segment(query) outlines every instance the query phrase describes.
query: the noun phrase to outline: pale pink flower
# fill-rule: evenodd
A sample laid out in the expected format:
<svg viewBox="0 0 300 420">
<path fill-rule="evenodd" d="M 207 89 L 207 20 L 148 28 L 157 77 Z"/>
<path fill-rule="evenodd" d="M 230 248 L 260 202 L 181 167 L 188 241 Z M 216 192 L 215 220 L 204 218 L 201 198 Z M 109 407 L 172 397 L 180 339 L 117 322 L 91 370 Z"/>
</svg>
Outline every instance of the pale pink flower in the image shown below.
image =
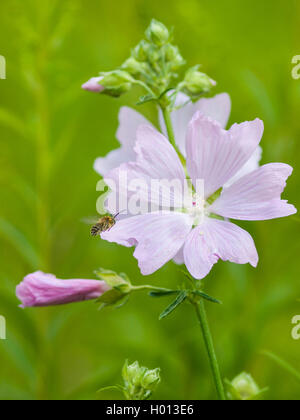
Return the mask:
<svg viewBox="0 0 300 420">
<path fill-rule="evenodd" d="M 186 158 L 186 136 L 188 125 L 197 111 L 201 112 L 206 116 L 218 121 L 224 129 L 228 122 L 231 110 L 231 101 L 229 95 L 225 93 L 216 96 L 212 98 L 202 98 L 196 103 L 189 102 L 189 97 L 182 93 L 178 93 L 176 101 L 176 106 L 180 108 L 172 112 L 171 117 L 174 129 L 176 143 L 182 155 Z M 122 147 L 112 151 L 106 157 L 97 159 L 94 165 L 94 169 L 103 177 L 111 170 L 117 167 L 121 164 L 135 160 L 135 154 L 134 149 L 136 138 L 136 132 L 139 126 L 143 124 L 151 125 L 148 120 L 135 110 L 127 107 L 122 107 L 119 114 L 119 126 L 116 136 Z M 250 158 L 241 169 L 239 173 L 235 174 L 235 180 L 250 172 L 258 168 L 261 159 L 262 151 L 259 146 Z M 164 135 L 167 135 L 164 120 L 160 110 L 159 117 L 160 126 Z M 227 182 L 231 183 L 232 179 Z"/>
<path fill-rule="evenodd" d="M 57 279 L 54 275 L 41 272 L 36 272 L 26 276 L 22 282 L 16 287 L 16 294 L 18 298 L 22 303 L 21 307 L 43 307 L 96 299 L 98 298 L 109 289 L 105 282 L 94 280 L 84 280 L 80 279 L 64 280 Z"/>
<path fill-rule="evenodd" d="M 96 93 L 100 93 L 105 89 L 100 83 L 103 78 L 104 77 L 94 77 L 82 85 L 82 89 L 84 89 L 84 90 Z"/>
<path fill-rule="evenodd" d="M 134 255 L 138 261 L 142 274 L 150 275 L 174 258 L 178 263 L 184 263 L 193 277 L 197 279 L 203 279 L 219 259 L 240 264 L 249 263 L 256 268 L 258 262 L 258 255 L 253 239 L 247 232 L 236 225 L 224 219 L 248 220 L 264 220 L 288 216 L 296 213 L 295 207 L 280 199 L 293 168 L 282 163 L 272 163 L 261 167 L 244 176 L 229 186 L 227 184 L 243 167 L 258 148 L 264 129 L 262 120 L 233 125 L 229 131 L 224 130 L 220 124 L 197 111 L 189 125 L 186 140 L 187 171 L 196 190 L 199 181 L 204 180 L 204 206 L 199 207 L 194 203 L 191 207 L 177 208 L 173 211 L 160 211 L 126 218 L 117 222 L 111 230 L 102 234 L 103 239 L 128 247 L 136 246 Z M 186 183 L 186 173 L 176 152 L 168 140 L 151 126 L 140 126 L 137 132 L 137 141 L 135 147 L 136 161 L 122 165 L 108 174 L 105 180 L 110 187 L 117 186 L 120 175 L 125 171 L 129 180 L 138 178 L 150 185 L 151 179 L 171 180 L 178 179 Z M 222 194 L 211 204 L 209 199 L 222 188 Z M 140 200 L 148 201 L 148 192 L 140 190 Z M 174 190 L 174 203 L 183 202 L 182 197 L 178 197 L 179 192 Z M 194 191 L 195 197 L 203 191 Z M 123 194 L 121 190 L 112 193 Z"/>
</svg>

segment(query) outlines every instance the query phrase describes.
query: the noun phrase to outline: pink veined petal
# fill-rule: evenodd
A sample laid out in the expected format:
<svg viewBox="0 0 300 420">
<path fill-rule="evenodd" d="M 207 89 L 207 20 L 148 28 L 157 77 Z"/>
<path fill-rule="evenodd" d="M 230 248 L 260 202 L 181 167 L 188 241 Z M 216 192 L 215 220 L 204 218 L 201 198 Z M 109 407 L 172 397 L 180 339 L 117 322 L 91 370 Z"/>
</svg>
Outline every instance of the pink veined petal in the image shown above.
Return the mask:
<svg viewBox="0 0 300 420">
<path fill-rule="evenodd" d="M 41 272 L 37 272 L 27 275 L 22 282 L 17 286 L 16 291 L 17 296 L 22 303 L 21 307 L 40 307 L 58 305 L 94 299 L 96 299 L 109 289 L 105 282 L 94 280 L 84 280 L 80 279 L 64 280 L 57 279 L 54 275 Z"/>
<path fill-rule="evenodd" d="M 197 111 L 200 111 L 202 114 L 215 120 L 224 128 L 225 128 L 228 122 L 231 110 L 231 101 L 230 97 L 227 93 L 223 93 L 211 98 L 202 98 L 196 104 L 189 102 L 189 97 L 183 93 L 179 93 L 177 96 L 175 106 L 184 106 L 181 108 L 172 112 L 171 116 L 177 145 L 183 156 L 186 156 L 186 137 L 188 125 Z M 162 112 L 160 110 L 159 115 L 160 125 L 163 132 L 167 137 L 167 132 Z"/>
<path fill-rule="evenodd" d="M 244 264 L 249 263 L 256 268 L 258 261 L 258 254 L 253 240 L 250 234 L 236 225 L 229 222 L 209 218 L 205 221 L 203 225 L 196 228 L 191 232 L 185 245 L 184 252 L 185 262 L 188 269 L 194 278 L 201 279 L 205 277 L 211 270 L 213 266 L 220 259 L 224 261 L 230 261 L 239 264 Z"/>
<path fill-rule="evenodd" d="M 119 114 L 119 127 L 116 136 L 121 145 L 121 148 L 112 151 L 107 156 L 96 160 L 94 166 L 95 171 L 104 177 L 108 172 L 124 163 L 136 160 L 135 159 L 134 147 L 136 140 L 136 134 L 137 130 L 140 125 L 151 124 L 143 115 L 128 107 L 121 107 Z"/>
<path fill-rule="evenodd" d="M 245 165 L 240 169 L 236 175 L 227 182 L 224 186 L 226 188 L 232 185 L 238 180 L 242 178 L 244 176 L 254 171 L 259 168 L 262 157 L 263 150 L 259 145 L 251 157 Z"/>
<path fill-rule="evenodd" d="M 136 155 L 136 162 L 131 162 L 123 165 L 107 174 L 104 181 L 109 185 L 113 192 L 117 191 L 119 195 L 128 195 L 136 193 L 142 202 L 151 202 L 160 206 L 170 208 L 170 203 L 179 208 L 183 203 L 183 198 L 184 186 L 186 182 L 184 169 L 178 156 L 174 149 L 167 139 L 156 130 L 150 126 L 140 126 L 137 131 L 137 141 L 135 147 Z M 172 184 L 175 180 L 174 187 L 165 189 L 153 184 L 153 180 L 164 181 L 166 186 L 169 180 Z"/>
<path fill-rule="evenodd" d="M 258 119 L 252 122 L 246 122 L 238 125 L 234 125 L 229 131 L 225 131 L 218 123 L 204 116 L 200 113 L 196 113 L 189 126 L 187 137 L 187 168 L 195 186 L 198 180 L 204 180 L 205 198 L 209 197 L 228 182 L 245 164 L 250 158 L 260 143 L 264 129 L 262 121 Z"/>
<path fill-rule="evenodd" d="M 102 238 L 110 242 L 115 242 L 121 245 L 128 247 L 136 246 L 134 257 L 138 260 L 139 266 L 143 275 L 150 275 L 159 269 L 169 261 L 173 259 L 183 245 L 192 227 L 192 221 L 189 216 L 182 213 L 159 212 L 157 213 L 151 213 L 122 220 L 115 225 L 111 230 L 102 234 Z"/>
<path fill-rule="evenodd" d="M 251 173 L 245 176 L 229 187 L 224 189 L 221 195 L 208 210 L 225 217 L 241 220 L 267 220 L 275 218 L 285 217 L 296 213 L 297 211 L 294 206 L 281 199 L 281 195 L 286 187 L 286 180 L 292 173 L 293 169 L 291 166 L 281 163 L 272 163 L 263 166 Z"/>
</svg>

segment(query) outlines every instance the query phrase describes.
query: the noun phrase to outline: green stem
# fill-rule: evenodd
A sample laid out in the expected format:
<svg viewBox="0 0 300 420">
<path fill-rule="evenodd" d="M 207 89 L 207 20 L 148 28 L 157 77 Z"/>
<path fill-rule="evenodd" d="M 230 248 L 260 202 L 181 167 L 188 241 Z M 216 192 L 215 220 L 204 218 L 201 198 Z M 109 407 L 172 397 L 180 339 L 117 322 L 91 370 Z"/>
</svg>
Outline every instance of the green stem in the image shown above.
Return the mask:
<svg viewBox="0 0 300 420">
<path fill-rule="evenodd" d="M 143 285 L 141 286 L 135 286 L 133 287 L 133 291 L 142 291 L 149 290 L 155 292 L 177 292 L 174 290 L 172 290 L 164 288 L 156 287 L 149 285 Z"/>
<path fill-rule="evenodd" d="M 214 347 L 212 336 L 209 327 L 205 307 L 203 299 L 202 298 L 199 304 L 195 303 L 194 306 L 195 306 L 196 314 L 200 324 L 205 344 L 209 358 L 214 380 L 218 395 L 219 399 L 224 401 L 226 398 L 223 384 L 220 372 L 220 370 Z"/>
<path fill-rule="evenodd" d="M 180 159 L 184 166 L 185 168 L 185 159 L 178 148 L 176 143 L 175 136 L 172 124 L 171 115 L 169 109 L 169 107 L 167 106 L 160 105 L 163 115 L 168 135 L 169 139 L 170 142 L 176 151 Z"/>
<path fill-rule="evenodd" d="M 165 107 L 161 106 L 162 111 L 165 122 L 169 140 L 171 143 L 175 148 L 177 151 L 177 146 L 176 144 L 174 131 L 173 129 L 171 117 L 168 107 Z"/>
</svg>

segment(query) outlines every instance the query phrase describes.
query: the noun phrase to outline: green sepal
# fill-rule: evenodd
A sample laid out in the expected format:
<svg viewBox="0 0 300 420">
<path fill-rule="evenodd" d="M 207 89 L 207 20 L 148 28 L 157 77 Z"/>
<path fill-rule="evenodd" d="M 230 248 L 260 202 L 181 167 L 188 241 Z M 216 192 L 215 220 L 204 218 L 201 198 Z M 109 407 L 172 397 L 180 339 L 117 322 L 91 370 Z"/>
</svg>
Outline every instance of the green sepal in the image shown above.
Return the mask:
<svg viewBox="0 0 300 420">
<path fill-rule="evenodd" d="M 211 205 L 219 198 L 222 192 L 223 188 L 222 186 L 219 190 L 218 190 L 207 199 L 207 203 Z"/>
<path fill-rule="evenodd" d="M 112 288 L 116 289 L 123 294 L 129 293 L 132 289 L 132 286 L 128 277 L 125 273 L 117 274 L 117 273 L 113 271 L 100 268 L 101 269 L 99 269 L 95 271 L 95 275 L 101 280 L 105 282 L 106 284 Z"/>
<path fill-rule="evenodd" d="M 106 292 L 96 300 L 96 303 L 100 303 L 104 304 L 102 306 L 114 305 L 119 302 L 124 297 L 124 293 L 121 292 L 117 289 L 114 288 Z"/>
<path fill-rule="evenodd" d="M 157 101 L 157 98 L 154 96 L 149 94 L 149 95 L 142 96 L 140 97 L 138 103 L 137 101 L 137 105 L 142 105 L 146 103 Z"/>
<path fill-rule="evenodd" d="M 180 292 L 174 302 L 171 303 L 162 313 L 159 318 L 160 321 L 168 316 L 184 302 L 187 298 L 187 292 L 185 291 L 181 291 L 183 292 Z"/>
</svg>

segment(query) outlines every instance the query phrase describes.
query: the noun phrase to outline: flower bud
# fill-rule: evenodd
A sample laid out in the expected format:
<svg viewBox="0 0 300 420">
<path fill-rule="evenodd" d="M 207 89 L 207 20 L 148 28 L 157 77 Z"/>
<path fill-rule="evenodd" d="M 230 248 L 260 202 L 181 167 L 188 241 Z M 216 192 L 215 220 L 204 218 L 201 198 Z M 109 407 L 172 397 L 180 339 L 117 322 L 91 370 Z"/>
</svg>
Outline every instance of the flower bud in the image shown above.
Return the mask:
<svg viewBox="0 0 300 420">
<path fill-rule="evenodd" d="M 153 18 L 150 25 L 146 31 L 146 36 L 149 41 L 157 45 L 157 46 L 161 46 L 165 44 L 169 41 L 170 37 L 170 35 L 169 31 L 165 25 L 158 21 L 154 19 Z"/>
<path fill-rule="evenodd" d="M 132 57 L 138 61 L 141 62 L 143 62 L 147 61 L 148 56 L 148 52 L 150 48 L 151 47 L 149 43 L 143 40 L 132 50 Z"/>
<path fill-rule="evenodd" d="M 125 392 L 131 400 L 144 400 L 148 399 L 161 381 L 160 374 L 160 369 L 150 370 L 145 367 L 141 367 L 137 361 L 131 365 L 129 365 L 127 360 L 123 368 L 122 374 L 125 385 Z"/>
<path fill-rule="evenodd" d="M 42 307 L 59 305 L 89 300 L 97 299 L 109 292 L 110 288 L 105 281 L 77 279 L 65 280 L 57 279 L 54 275 L 41 272 L 36 272 L 26 276 L 22 282 L 16 287 L 16 295 L 22 303 L 21 308 L 32 307 Z"/>
<path fill-rule="evenodd" d="M 147 389 L 151 391 L 154 391 L 160 382 L 161 381 L 160 374 L 160 370 L 158 367 L 157 369 L 151 370 L 146 371 L 142 380 L 142 386 Z"/>
<path fill-rule="evenodd" d="M 199 66 L 195 66 L 189 70 L 186 74 L 183 84 L 184 90 L 188 95 L 193 96 L 198 96 L 204 93 L 208 93 L 212 88 L 212 87 L 216 86 L 216 82 L 207 75 L 199 71 Z"/>
<path fill-rule="evenodd" d="M 166 59 L 169 64 L 169 66 L 171 71 L 175 71 L 177 70 L 186 63 L 179 51 L 179 48 L 170 44 L 168 44 L 165 48 Z"/>
<path fill-rule="evenodd" d="M 118 70 L 103 74 L 103 78 L 101 82 L 105 89 L 103 93 L 114 97 L 118 97 L 125 93 L 126 93 L 130 90 L 132 86 L 132 82 L 134 81 L 129 73 L 123 70 Z"/>
<path fill-rule="evenodd" d="M 103 78 L 104 77 L 93 77 L 87 82 L 82 85 L 82 89 L 86 90 L 87 91 L 98 93 L 101 93 L 105 88 L 100 84 Z"/>
<path fill-rule="evenodd" d="M 261 390 L 254 380 L 250 374 L 244 372 L 239 375 L 231 382 L 227 381 L 227 385 L 228 395 L 229 399 L 234 400 L 243 400 L 243 401 L 259 399 L 262 393 L 267 390 Z"/>
<path fill-rule="evenodd" d="M 134 76 L 138 75 L 139 74 L 145 70 L 145 65 L 134 58 L 132 57 L 130 57 L 124 62 L 122 66 L 122 70 L 126 71 L 130 74 Z"/>
</svg>

